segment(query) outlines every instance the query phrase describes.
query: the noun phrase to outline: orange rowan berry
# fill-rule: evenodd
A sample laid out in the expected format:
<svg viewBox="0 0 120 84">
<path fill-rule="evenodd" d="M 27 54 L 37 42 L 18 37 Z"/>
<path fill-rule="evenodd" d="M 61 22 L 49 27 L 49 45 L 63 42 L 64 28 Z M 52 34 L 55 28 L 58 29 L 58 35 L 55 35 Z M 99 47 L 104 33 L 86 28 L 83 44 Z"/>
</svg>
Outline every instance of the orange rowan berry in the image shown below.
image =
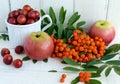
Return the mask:
<svg viewBox="0 0 120 84">
<path fill-rule="evenodd" d="M 61 78 L 60 81 L 62 83 L 66 82 L 65 81 L 64 78 Z"/>
<path fill-rule="evenodd" d="M 51 57 L 54 58 L 57 56 L 54 54 L 52 54 Z"/>
<path fill-rule="evenodd" d="M 71 59 L 72 59 L 72 55 L 68 55 L 68 58 Z"/>
<path fill-rule="evenodd" d="M 64 47 L 60 47 L 59 50 L 59 51 L 63 51 L 64 49 Z"/>
<path fill-rule="evenodd" d="M 81 58 L 85 58 L 85 54 L 81 54 L 80 56 Z"/>
<path fill-rule="evenodd" d="M 77 45 L 77 41 L 73 41 L 72 43 L 73 45 Z"/>
<path fill-rule="evenodd" d="M 62 74 L 62 78 L 66 78 L 68 76 L 66 74 Z"/>
</svg>

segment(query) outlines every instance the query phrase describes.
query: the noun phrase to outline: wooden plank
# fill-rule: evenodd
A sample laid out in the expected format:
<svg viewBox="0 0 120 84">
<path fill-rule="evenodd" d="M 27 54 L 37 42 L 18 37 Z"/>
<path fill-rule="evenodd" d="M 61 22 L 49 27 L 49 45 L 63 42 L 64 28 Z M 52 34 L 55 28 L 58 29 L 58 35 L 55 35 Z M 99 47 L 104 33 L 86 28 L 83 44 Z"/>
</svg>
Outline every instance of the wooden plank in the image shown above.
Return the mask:
<svg viewBox="0 0 120 84">
<path fill-rule="evenodd" d="M 7 17 L 9 10 L 9 4 L 8 0 L 3 0 L 0 6 L 0 12 L 1 10 L 0 15 L 0 34 L 2 32 L 6 32 L 6 27 L 5 20 Z"/>
<path fill-rule="evenodd" d="M 58 17 L 59 11 L 62 6 L 67 10 L 67 11 L 66 15 L 67 14 L 66 18 L 66 22 L 68 20 L 69 16 L 73 14 L 73 1 L 75 0 L 40 0 L 40 8 L 44 10 L 46 10 L 47 14 L 50 7 L 54 7 L 53 8 L 55 11 L 57 17 Z"/>
<path fill-rule="evenodd" d="M 120 32 L 119 34 L 120 28 L 120 10 L 119 12 L 120 7 L 119 2 L 120 4 L 120 0 L 109 0 L 109 7 L 107 8 L 109 8 L 108 12 L 108 16 L 107 20 L 112 23 L 115 28 L 116 32 L 116 35 L 114 41 L 111 43 L 118 43 L 119 42 L 118 39 L 120 39 Z"/>
<path fill-rule="evenodd" d="M 11 2 L 11 10 L 13 10 L 21 8 L 26 4 L 28 4 L 33 8 L 37 10 L 41 9 L 40 8 L 40 0 L 10 0 Z"/>
<path fill-rule="evenodd" d="M 83 27 L 88 28 L 92 25 L 90 24 L 92 24 L 96 21 L 99 20 L 107 18 L 106 17 L 107 4 L 107 0 L 94 0 L 90 1 L 86 0 L 75 0 L 75 11 L 76 11 L 80 12 L 78 13 L 81 14 L 81 20 L 85 20 L 86 21 L 86 25 Z"/>
</svg>

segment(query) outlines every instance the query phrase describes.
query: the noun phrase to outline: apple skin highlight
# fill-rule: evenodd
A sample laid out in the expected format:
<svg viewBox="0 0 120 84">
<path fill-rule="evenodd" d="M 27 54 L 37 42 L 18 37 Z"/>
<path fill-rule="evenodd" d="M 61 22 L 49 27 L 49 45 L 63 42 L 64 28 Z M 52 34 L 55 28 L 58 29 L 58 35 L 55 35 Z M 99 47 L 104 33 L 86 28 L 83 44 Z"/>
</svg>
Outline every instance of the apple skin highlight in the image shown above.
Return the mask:
<svg viewBox="0 0 120 84">
<path fill-rule="evenodd" d="M 103 20 L 99 20 L 101 21 L 98 21 L 91 26 L 88 33 L 89 33 L 90 36 L 93 37 L 97 36 L 102 38 L 105 42 L 106 46 L 107 45 L 110 43 L 112 43 L 110 42 L 114 39 L 115 35 L 115 29 L 114 28 L 110 23 Z"/>
<path fill-rule="evenodd" d="M 33 33 L 29 36 L 27 37 L 24 44 L 24 48 L 25 52 L 29 58 L 36 60 L 42 60 L 48 58 L 53 52 L 54 48 L 54 44 L 52 40 L 49 36 L 49 35 L 46 34 L 48 33 L 37 32 L 36 34 L 35 32 Z M 34 36 L 39 34 L 38 33 L 42 35 L 39 37 Z M 32 35 L 33 34 L 35 35 Z"/>
</svg>

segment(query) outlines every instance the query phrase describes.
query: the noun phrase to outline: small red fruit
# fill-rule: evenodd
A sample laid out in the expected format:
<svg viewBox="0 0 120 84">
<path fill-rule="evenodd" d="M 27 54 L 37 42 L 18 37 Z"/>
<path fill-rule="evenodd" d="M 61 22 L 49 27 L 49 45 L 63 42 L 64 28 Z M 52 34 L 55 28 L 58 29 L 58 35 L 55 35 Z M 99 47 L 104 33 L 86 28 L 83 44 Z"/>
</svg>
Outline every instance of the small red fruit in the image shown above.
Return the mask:
<svg viewBox="0 0 120 84">
<path fill-rule="evenodd" d="M 12 63 L 13 59 L 11 55 L 10 54 L 6 54 L 3 59 L 3 62 L 8 65 L 10 65 Z"/>
<path fill-rule="evenodd" d="M 14 17 L 17 17 L 19 15 L 19 11 L 17 10 L 15 10 L 13 11 Z"/>
<path fill-rule="evenodd" d="M 15 48 L 15 52 L 18 54 L 22 54 L 24 50 L 23 46 L 20 45 Z"/>
<path fill-rule="evenodd" d="M 27 5 L 24 5 L 23 8 L 23 10 L 30 11 L 31 10 L 31 6 Z"/>
<path fill-rule="evenodd" d="M 1 51 L 1 55 L 4 57 L 6 54 L 10 54 L 10 50 L 7 48 L 3 48 Z"/>
<path fill-rule="evenodd" d="M 14 18 L 9 18 L 8 21 L 8 23 L 12 24 L 16 24 L 16 19 Z"/>
<path fill-rule="evenodd" d="M 36 18 L 36 14 L 33 10 L 28 13 L 28 18 L 35 19 Z"/>
<path fill-rule="evenodd" d="M 36 10 L 35 11 L 34 10 L 35 14 L 37 20 L 40 16 L 40 13 Z"/>
<path fill-rule="evenodd" d="M 33 19 L 28 19 L 26 23 L 27 24 L 31 24 L 35 22 Z"/>
<path fill-rule="evenodd" d="M 17 18 L 17 22 L 22 25 L 23 24 L 27 23 L 26 22 L 26 17 L 23 15 L 19 15 Z"/>
<path fill-rule="evenodd" d="M 8 14 L 8 18 L 13 18 L 14 16 L 13 12 L 11 12 Z"/>
<path fill-rule="evenodd" d="M 27 16 L 28 12 L 29 11 L 24 10 L 20 10 L 20 14 L 26 16 Z"/>
<path fill-rule="evenodd" d="M 13 66 L 16 68 L 20 68 L 22 65 L 22 60 L 20 59 L 15 59 L 13 62 Z"/>
</svg>

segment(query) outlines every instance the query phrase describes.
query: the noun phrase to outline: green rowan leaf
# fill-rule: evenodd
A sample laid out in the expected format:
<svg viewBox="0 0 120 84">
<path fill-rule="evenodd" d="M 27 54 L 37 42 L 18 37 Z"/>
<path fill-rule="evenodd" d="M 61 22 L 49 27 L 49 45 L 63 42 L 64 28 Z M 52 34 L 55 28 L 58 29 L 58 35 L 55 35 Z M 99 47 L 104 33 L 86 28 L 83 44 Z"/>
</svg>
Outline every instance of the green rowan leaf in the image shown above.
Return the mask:
<svg viewBox="0 0 120 84">
<path fill-rule="evenodd" d="M 77 23 L 76 28 L 80 28 L 82 26 L 86 23 L 85 21 L 81 21 Z"/>
<path fill-rule="evenodd" d="M 23 58 L 22 57 L 22 61 L 25 61 L 32 60 L 27 56 Z"/>
<path fill-rule="evenodd" d="M 110 54 L 106 54 L 99 59 L 103 60 L 108 60 L 113 58 L 119 53 L 108 53 Z"/>
<path fill-rule="evenodd" d="M 48 58 L 47 58 L 42 61 L 46 63 L 48 62 Z"/>
<path fill-rule="evenodd" d="M 57 72 L 57 70 L 50 70 L 47 72 Z"/>
<path fill-rule="evenodd" d="M 105 76 L 107 77 L 110 73 L 112 69 L 112 67 L 108 67 L 105 71 Z"/>
<path fill-rule="evenodd" d="M 82 71 L 80 69 L 73 67 L 65 67 L 62 69 L 66 70 L 71 71 Z"/>
<path fill-rule="evenodd" d="M 49 10 L 49 14 L 52 20 L 52 22 L 56 24 L 57 22 L 55 13 L 52 7 L 50 7 Z"/>
<path fill-rule="evenodd" d="M 58 24 L 58 37 L 59 39 L 62 38 L 63 31 L 64 27 L 63 29 L 63 24 Z"/>
<path fill-rule="evenodd" d="M 114 70 L 116 73 L 117 74 L 120 76 L 120 67 L 116 66 L 112 67 L 114 68 Z"/>
<path fill-rule="evenodd" d="M 59 20 L 60 24 L 63 24 L 65 19 L 66 14 L 66 10 L 64 10 L 64 7 L 61 7 L 59 14 Z"/>
<path fill-rule="evenodd" d="M 71 84 L 77 84 L 79 81 L 79 76 L 77 76 L 73 81 L 72 79 Z"/>
<path fill-rule="evenodd" d="M 100 84 L 102 83 L 98 80 L 94 79 L 89 79 L 91 80 L 87 83 L 84 84 Z"/>
<path fill-rule="evenodd" d="M 109 60 L 111 61 L 106 61 L 106 64 L 113 65 L 118 65 L 119 67 L 120 63 L 120 60 Z"/>
<path fill-rule="evenodd" d="M 90 61 L 87 63 L 87 66 L 92 66 L 96 64 L 100 64 L 101 63 L 99 59 L 94 59 Z"/>
<path fill-rule="evenodd" d="M 68 58 L 64 58 L 64 62 L 71 65 L 80 66 L 82 64 L 72 61 L 74 60 L 72 60 Z"/>
<path fill-rule="evenodd" d="M 75 12 L 70 18 L 68 21 L 68 25 L 71 26 L 80 18 L 80 15 L 78 15 L 78 12 Z"/>
<path fill-rule="evenodd" d="M 32 60 L 34 64 L 37 63 L 37 60 Z"/>
<path fill-rule="evenodd" d="M 120 49 L 120 44 L 114 44 L 112 45 L 106 49 L 106 53 L 105 54 L 118 52 Z"/>
<path fill-rule="evenodd" d="M 101 72 L 108 66 L 106 65 L 102 65 L 102 67 L 101 65 L 97 71 L 97 74 L 101 74 Z"/>
</svg>

